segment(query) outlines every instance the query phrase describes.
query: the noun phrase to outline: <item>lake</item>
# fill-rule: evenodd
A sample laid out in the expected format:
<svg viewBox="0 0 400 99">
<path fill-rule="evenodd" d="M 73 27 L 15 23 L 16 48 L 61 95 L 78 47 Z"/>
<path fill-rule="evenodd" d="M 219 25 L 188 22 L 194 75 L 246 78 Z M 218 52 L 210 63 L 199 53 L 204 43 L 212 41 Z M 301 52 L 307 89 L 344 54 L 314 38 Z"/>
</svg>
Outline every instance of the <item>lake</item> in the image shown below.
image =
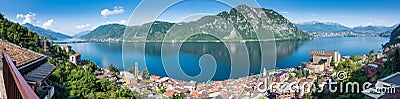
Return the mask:
<svg viewBox="0 0 400 99">
<path fill-rule="evenodd" d="M 116 65 L 121 70 L 126 70 L 131 67 L 137 62 L 139 65 L 139 70 L 147 68 L 151 74 L 162 76 L 169 76 L 173 78 L 184 80 L 194 80 L 202 82 L 210 80 L 221 80 L 240 77 L 248 75 L 258 74 L 264 67 L 268 69 L 279 68 L 287 68 L 297 66 L 299 66 L 301 62 L 307 62 L 309 59 L 309 50 L 314 49 L 335 50 L 339 51 L 342 56 L 353 55 L 367 54 L 370 50 L 381 51 L 381 44 L 383 44 L 390 39 L 386 37 L 327 37 L 325 38 L 316 38 L 312 40 L 302 41 L 282 41 L 272 42 L 230 43 L 213 42 L 211 43 L 151 43 L 125 42 L 100 42 L 72 43 L 66 45 L 71 45 L 73 50 L 74 50 L 82 54 L 82 59 L 87 59 L 91 60 L 101 67 L 107 67 L 111 64 Z M 260 44 L 269 45 L 261 50 Z"/>
</svg>

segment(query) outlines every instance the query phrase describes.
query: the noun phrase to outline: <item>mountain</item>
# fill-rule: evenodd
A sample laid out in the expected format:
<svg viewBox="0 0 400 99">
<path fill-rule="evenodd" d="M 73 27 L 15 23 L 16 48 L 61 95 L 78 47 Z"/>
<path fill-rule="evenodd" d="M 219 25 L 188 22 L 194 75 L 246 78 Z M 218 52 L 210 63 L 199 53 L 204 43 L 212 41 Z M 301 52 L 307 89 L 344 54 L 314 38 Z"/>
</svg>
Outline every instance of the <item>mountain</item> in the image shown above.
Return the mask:
<svg viewBox="0 0 400 99">
<path fill-rule="evenodd" d="M 26 27 L 31 31 L 36 32 L 39 36 L 43 36 L 47 38 L 47 39 L 54 40 L 65 39 L 69 39 L 72 37 L 63 34 L 61 33 L 55 32 L 51 30 L 47 29 L 46 29 L 32 25 L 32 24 L 27 23 L 25 24 L 21 25 Z"/>
<path fill-rule="evenodd" d="M 86 30 L 88 31 L 83 31 L 73 35 L 72 37 L 76 38 L 80 38 L 82 36 L 87 34 L 91 32 L 90 30 Z"/>
<path fill-rule="evenodd" d="M 331 33 L 346 32 L 350 32 L 362 34 L 380 34 L 389 31 L 391 31 L 396 28 L 397 25 L 391 26 L 390 27 L 386 26 L 360 26 L 352 28 L 347 27 L 337 23 L 327 22 L 322 22 L 313 21 L 309 22 L 304 22 L 296 24 L 296 25 L 300 30 L 311 33 L 311 32 L 320 33 Z"/>
<path fill-rule="evenodd" d="M 400 25 L 398 25 L 391 33 L 389 42 L 384 45 L 384 47 L 388 47 L 395 44 L 400 43 Z"/>
<path fill-rule="evenodd" d="M 350 28 L 349 28 L 340 24 L 336 23 L 326 22 L 326 23 L 314 21 L 310 22 L 306 22 L 295 24 L 299 29 L 304 31 L 307 32 L 311 32 L 324 33 L 328 33 L 342 31 L 347 31 L 352 29 Z"/>
<path fill-rule="evenodd" d="M 389 31 L 391 31 L 396 28 L 397 25 L 395 25 L 390 27 L 384 26 L 364 26 L 354 27 L 352 30 L 356 33 L 381 33 Z"/>
<path fill-rule="evenodd" d="M 387 32 L 380 33 L 379 36 L 384 37 L 390 37 L 392 32 L 393 31 L 385 31 Z"/>
<path fill-rule="evenodd" d="M 3 14 L 0 13 L 0 40 L 8 41 L 9 42 L 25 48 L 38 52 L 43 52 L 42 48 L 40 45 L 40 40 L 42 40 L 37 33 L 30 31 L 25 27 L 17 23 L 15 23 L 5 18 Z"/>
<path fill-rule="evenodd" d="M 86 39 L 100 39 L 117 38 L 121 38 L 121 37 L 124 32 L 126 27 L 125 25 L 115 24 L 110 24 L 106 25 L 103 25 L 98 27 L 92 31 L 85 35 L 81 36 L 81 38 Z"/>
<path fill-rule="evenodd" d="M 253 8 L 243 5 L 234 8 L 229 11 L 225 11 L 218 14 L 214 15 L 205 16 L 195 21 L 187 22 L 175 23 L 156 21 L 137 26 L 126 26 L 113 24 L 109 25 L 104 25 L 97 28 L 88 34 L 81 37 L 87 39 L 105 39 L 112 38 L 116 39 L 135 40 L 162 40 L 165 38 L 168 40 L 180 39 L 179 40 L 185 39 L 189 36 L 188 40 L 216 40 L 218 36 L 220 40 L 230 40 L 237 41 L 242 39 L 247 40 L 266 40 L 277 39 L 281 40 L 292 39 L 307 39 L 311 38 L 309 35 L 303 32 L 281 15 L 273 10 L 261 8 Z M 124 28 L 127 31 L 123 31 Z M 192 34 L 196 33 L 196 35 Z"/>
</svg>

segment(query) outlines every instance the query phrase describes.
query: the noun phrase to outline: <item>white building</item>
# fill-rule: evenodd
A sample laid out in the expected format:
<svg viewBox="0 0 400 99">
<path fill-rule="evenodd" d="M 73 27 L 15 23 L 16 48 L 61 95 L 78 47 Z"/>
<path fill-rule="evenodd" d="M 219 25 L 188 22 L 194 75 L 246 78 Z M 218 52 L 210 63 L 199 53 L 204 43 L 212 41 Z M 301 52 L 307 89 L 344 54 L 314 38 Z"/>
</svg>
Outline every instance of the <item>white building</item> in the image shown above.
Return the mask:
<svg viewBox="0 0 400 99">
<path fill-rule="evenodd" d="M 69 61 L 76 65 L 78 64 L 81 58 L 81 57 L 80 53 L 75 53 L 69 57 Z"/>
<path fill-rule="evenodd" d="M 69 52 L 71 50 L 71 46 L 69 45 L 64 45 L 60 46 L 61 48 L 61 50 L 63 50 L 67 52 Z"/>
</svg>

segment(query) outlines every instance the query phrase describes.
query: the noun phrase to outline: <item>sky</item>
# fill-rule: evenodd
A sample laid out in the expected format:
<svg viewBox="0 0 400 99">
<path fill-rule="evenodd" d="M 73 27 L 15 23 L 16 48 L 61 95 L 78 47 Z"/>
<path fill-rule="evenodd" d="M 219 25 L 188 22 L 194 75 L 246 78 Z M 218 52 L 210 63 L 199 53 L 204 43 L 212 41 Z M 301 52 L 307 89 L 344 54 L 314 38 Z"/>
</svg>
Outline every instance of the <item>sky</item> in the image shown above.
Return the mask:
<svg viewBox="0 0 400 99">
<path fill-rule="evenodd" d="M 101 25 L 114 23 L 123 24 L 127 24 L 132 19 L 146 18 L 148 14 L 144 14 L 139 17 L 133 18 L 135 17 L 130 18 L 132 14 L 139 5 L 144 3 L 139 0 L 27 0 L 23 1 L 15 0 L 0 0 L 0 12 L 8 19 L 21 24 L 28 23 L 44 28 L 63 33 L 69 35 L 73 35 L 83 31 L 92 30 Z M 256 0 L 260 7 L 275 10 L 294 23 L 314 21 L 327 22 L 335 22 L 350 27 L 373 25 L 378 25 L 391 26 L 400 22 L 400 12 L 396 9 L 400 9 L 400 0 Z M 224 11 L 230 10 L 232 7 L 223 3 L 212 0 L 184 0 L 182 2 L 172 5 L 158 16 L 157 20 L 172 22 L 179 22 L 183 20 L 188 21 L 197 19 L 205 15 L 214 15 Z M 150 9 L 157 7 L 159 5 L 145 5 Z M 165 0 L 152 0 L 160 4 Z"/>
</svg>

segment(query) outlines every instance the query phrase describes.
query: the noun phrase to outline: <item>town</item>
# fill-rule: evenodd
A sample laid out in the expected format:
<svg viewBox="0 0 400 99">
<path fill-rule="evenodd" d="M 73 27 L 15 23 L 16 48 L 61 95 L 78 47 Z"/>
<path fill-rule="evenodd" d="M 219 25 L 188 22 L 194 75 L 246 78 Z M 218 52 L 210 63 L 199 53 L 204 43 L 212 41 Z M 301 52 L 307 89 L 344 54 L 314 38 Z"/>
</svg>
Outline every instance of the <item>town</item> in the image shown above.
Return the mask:
<svg viewBox="0 0 400 99">
<path fill-rule="evenodd" d="M 399 97 L 400 84 L 399 82 L 400 72 L 388 75 L 384 77 L 379 77 L 382 72 L 383 74 L 384 62 L 390 60 L 389 57 L 399 53 L 400 47 L 394 46 L 382 52 L 374 52 L 373 50 L 367 54 L 362 54 L 358 56 L 342 56 L 338 51 L 320 50 L 309 50 L 310 61 L 301 63 L 301 66 L 291 68 L 277 69 L 268 71 L 264 69 L 262 73 L 255 75 L 248 76 L 235 79 L 231 79 L 220 81 L 203 82 L 189 81 L 184 81 L 166 77 L 162 77 L 154 75 L 150 75 L 147 70 L 139 71 L 137 62 L 136 64 L 126 71 L 110 70 L 110 68 L 117 68 L 115 67 L 103 68 L 97 67 L 95 72 L 98 79 L 107 79 L 130 89 L 130 90 L 138 93 L 136 97 L 148 98 L 153 99 L 158 99 L 171 97 L 204 98 L 218 98 L 229 99 L 233 98 L 252 99 L 256 98 L 260 99 L 273 98 L 310 98 L 314 97 L 333 98 L 337 96 L 344 96 L 345 93 L 337 92 L 333 93 L 329 91 L 331 87 L 327 84 L 329 81 L 344 82 L 356 81 L 360 83 L 370 82 L 382 86 L 382 84 L 389 85 L 394 89 L 392 94 L 378 93 L 376 89 L 380 86 L 371 87 L 363 91 L 353 92 L 357 96 L 367 98 L 384 98 Z M 75 53 L 70 56 L 69 61 L 75 64 L 82 64 L 79 53 Z M 277 90 L 275 89 L 283 88 L 290 89 L 291 86 L 280 85 L 283 83 L 293 83 L 301 87 L 295 90 Z M 339 71 L 344 71 L 347 78 L 340 79 L 336 78 Z M 70 46 L 64 45 L 60 47 L 67 51 L 71 50 Z M 351 89 L 361 89 L 361 86 L 351 87 Z M 317 89 L 323 88 L 323 92 L 317 92 Z M 261 88 L 266 88 L 266 91 L 260 91 Z"/>
</svg>

